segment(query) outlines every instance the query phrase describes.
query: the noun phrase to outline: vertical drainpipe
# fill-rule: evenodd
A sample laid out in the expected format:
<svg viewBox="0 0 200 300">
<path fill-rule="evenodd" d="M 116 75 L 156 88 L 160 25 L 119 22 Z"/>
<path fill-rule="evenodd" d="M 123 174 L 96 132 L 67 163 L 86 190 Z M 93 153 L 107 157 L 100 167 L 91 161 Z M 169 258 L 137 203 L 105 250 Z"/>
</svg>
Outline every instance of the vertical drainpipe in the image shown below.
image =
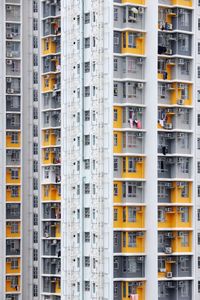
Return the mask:
<svg viewBox="0 0 200 300">
<path fill-rule="evenodd" d="M 83 216 L 84 210 L 83 212 L 84 206 L 84 177 L 82 173 L 83 171 L 84 149 L 84 121 L 83 117 L 84 109 L 84 0 L 81 0 L 80 3 L 80 300 L 84 300 L 84 220 Z"/>
</svg>

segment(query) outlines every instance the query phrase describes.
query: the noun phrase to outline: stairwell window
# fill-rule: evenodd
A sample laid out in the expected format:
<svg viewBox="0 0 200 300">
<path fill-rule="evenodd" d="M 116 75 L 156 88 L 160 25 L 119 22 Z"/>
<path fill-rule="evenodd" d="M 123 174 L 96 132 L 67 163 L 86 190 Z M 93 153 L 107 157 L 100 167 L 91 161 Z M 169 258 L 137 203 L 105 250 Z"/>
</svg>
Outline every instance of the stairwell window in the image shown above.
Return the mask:
<svg viewBox="0 0 200 300">
<path fill-rule="evenodd" d="M 84 288 L 85 286 L 85 291 L 90 291 L 90 282 L 89 281 L 85 281 Z"/>
<path fill-rule="evenodd" d="M 114 109 L 113 116 L 113 121 L 117 121 L 118 119 L 118 110 L 116 109 Z"/>
<path fill-rule="evenodd" d="M 181 240 L 181 246 L 186 247 L 190 246 L 189 245 L 189 236 L 187 232 L 184 232 L 182 237 Z"/>
<path fill-rule="evenodd" d="M 115 133 L 113 138 L 114 140 L 114 146 L 117 146 L 118 144 L 118 135 L 116 134 Z"/>
<path fill-rule="evenodd" d="M 200 221 L 200 209 L 198 209 L 197 212 L 197 220 Z"/>
<path fill-rule="evenodd" d="M 90 62 L 85 62 L 84 67 L 85 74 L 86 73 L 90 72 Z"/>
<path fill-rule="evenodd" d="M 198 18 L 198 30 L 200 30 L 200 18 Z"/>
<path fill-rule="evenodd" d="M 85 256 L 85 267 L 90 267 L 90 257 L 89 256 Z"/>
<path fill-rule="evenodd" d="M 197 77 L 200 78 L 200 66 L 198 66 L 197 69 Z"/>
<path fill-rule="evenodd" d="M 200 162 L 197 162 L 197 173 L 200 174 Z"/>
<path fill-rule="evenodd" d="M 128 161 L 128 172 L 135 173 L 136 171 L 136 165 L 135 158 L 130 158 L 129 156 Z"/>
<path fill-rule="evenodd" d="M 184 222 L 182 223 L 187 222 L 189 221 L 189 210 L 187 206 L 186 208 L 185 206 L 184 211 L 185 212 L 181 213 L 181 222 Z"/>
<path fill-rule="evenodd" d="M 18 179 L 19 177 L 19 170 L 17 169 L 12 169 L 11 172 L 11 179 Z"/>
<path fill-rule="evenodd" d="M 118 219 L 118 209 L 115 208 L 114 211 L 113 218 L 114 216 L 114 221 L 117 221 Z"/>
<path fill-rule="evenodd" d="M 114 8 L 114 21 L 118 21 L 118 8 Z"/>
<path fill-rule="evenodd" d="M 89 97 L 90 95 L 90 86 L 86 86 L 84 89 L 84 95 L 85 97 Z"/>
<path fill-rule="evenodd" d="M 132 232 L 129 232 L 128 235 L 128 246 L 131 247 L 136 247 L 136 234 Z"/>
<path fill-rule="evenodd" d="M 85 46 L 85 49 L 90 48 L 90 38 L 88 37 L 89 38 L 85 38 L 85 44 L 84 42 Z"/>
<path fill-rule="evenodd" d="M 114 184 L 113 190 L 114 196 L 118 196 L 118 184 Z"/>
<path fill-rule="evenodd" d="M 90 242 L 90 232 L 85 232 L 85 242 L 88 243 Z"/>
<path fill-rule="evenodd" d="M 115 97 L 118 96 L 118 84 L 114 84 L 114 88 L 113 92 Z"/>
<path fill-rule="evenodd" d="M 85 18 L 84 22 L 85 24 L 89 24 L 90 22 L 90 13 L 85 13 L 85 17 L 84 20 Z"/>
<path fill-rule="evenodd" d="M 128 207 L 128 222 L 136 222 L 136 211 L 134 207 Z"/>
<path fill-rule="evenodd" d="M 113 165 L 113 169 L 116 173 L 119 169 L 119 159 L 118 158 L 114 158 Z"/>
<path fill-rule="evenodd" d="M 90 194 L 90 184 L 88 183 L 87 182 L 84 186 L 84 190 L 85 194 Z"/>
<path fill-rule="evenodd" d="M 114 71 L 117 72 L 118 70 L 118 59 L 114 59 Z"/>
<path fill-rule="evenodd" d="M 90 145 L 90 135 L 85 135 L 84 138 L 85 142 L 85 146 Z"/>
<path fill-rule="evenodd" d="M 200 196 L 200 185 L 198 185 L 197 188 L 197 194 L 199 198 Z"/>
</svg>

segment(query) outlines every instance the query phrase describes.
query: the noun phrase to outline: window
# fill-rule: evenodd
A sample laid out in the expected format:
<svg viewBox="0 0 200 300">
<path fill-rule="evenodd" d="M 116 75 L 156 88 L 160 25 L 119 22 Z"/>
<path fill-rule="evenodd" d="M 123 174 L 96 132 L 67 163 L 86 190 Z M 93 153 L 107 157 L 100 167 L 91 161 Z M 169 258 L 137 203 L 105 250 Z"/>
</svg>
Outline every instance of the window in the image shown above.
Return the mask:
<svg viewBox="0 0 200 300">
<path fill-rule="evenodd" d="M 33 54 L 33 66 L 38 66 L 38 56 L 35 54 Z"/>
<path fill-rule="evenodd" d="M 119 34 L 116 32 L 114 32 L 114 46 L 118 46 L 120 43 Z"/>
<path fill-rule="evenodd" d="M 84 67 L 85 74 L 86 73 L 90 72 L 90 62 L 85 62 Z"/>
<path fill-rule="evenodd" d="M 200 18 L 198 18 L 198 30 L 200 30 Z"/>
<path fill-rule="evenodd" d="M 198 269 L 200 269 L 200 257 L 198 257 Z"/>
<path fill-rule="evenodd" d="M 84 112 L 84 117 L 85 121 L 90 121 L 90 111 L 88 110 Z"/>
<path fill-rule="evenodd" d="M 160 208 L 158 210 L 158 222 L 165 222 L 165 213 L 164 209 Z"/>
<path fill-rule="evenodd" d="M 200 221 L 200 209 L 198 209 L 197 212 L 197 220 Z"/>
<path fill-rule="evenodd" d="M 85 256 L 85 267 L 90 267 L 90 257 L 89 256 Z"/>
<path fill-rule="evenodd" d="M 38 208 L 38 197 L 34 195 L 33 198 L 33 206 L 34 208 Z"/>
<path fill-rule="evenodd" d="M 117 73 L 118 69 L 118 59 L 114 59 L 114 71 L 116 71 Z"/>
<path fill-rule="evenodd" d="M 38 261 L 38 250 L 37 249 L 33 249 L 33 259 L 34 261 Z"/>
<path fill-rule="evenodd" d="M 34 0 L 33 3 L 33 12 L 36 13 L 38 12 L 38 4 L 37 0 Z"/>
<path fill-rule="evenodd" d="M 129 32 L 128 35 L 128 47 L 131 48 L 136 48 L 136 35 L 133 33 Z"/>
<path fill-rule="evenodd" d="M 93 40 L 93 47 L 97 46 L 96 45 L 96 38 L 94 36 L 92 40 Z"/>
<path fill-rule="evenodd" d="M 19 177 L 19 170 L 17 169 L 13 169 L 15 168 L 11 169 L 11 179 L 18 179 Z"/>
<path fill-rule="evenodd" d="M 200 66 L 198 66 L 197 69 L 197 77 L 200 78 Z"/>
<path fill-rule="evenodd" d="M 90 282 L 89 281 L 85 281 L 84 285 L 85 289 L 85 291 L 90 291 Z"/>
<path fill-rule="evenodd" d="M 114 196 L 117 196 L 118 194 L 118 184 L 114 184 L 114 186 L 113 190 Z"/>
<path fill-rule="evenodd" d="M 118 120 L 118 110 L 116 109 L 114 109 L 113 116 L 113 120 L 116 121 Z"/>
<path fill-rule="evenodd" d="M 38 37 L 37 36 L 33 36 L 33 48 L 36 49 L 38 48 Z"/>
<path fill-rule="evenodd" d="M 39 232 L 35 231 L 33 233 L 33 243 L 38 243 L 38 233 Z"/>
<path fill-rule="evenodd" d="M 84 89 L 84 97 L 89 97 L 90 95 L 90 86 L 86 86 Z"/>
<path fill-rule="evenodd" d="M 87 182 L 84 186 L 84 190 L 85 194 L 90 194 L 90 184 L 88 183 Z"/>
<path fill-rule="evenodd" d="M 12 271 L 14 268 L 15 270 L 18 269 L 19 265 L 18 264 L 18 259 L 16 258 L 17 259 L 13 258 L 11 261 L 11 267 Z"/>
<path fill-rule="evenodd" d="M 197 173 L 200 174 L 200 162 L 197 162 Z"/>
<path fill-rule="evenodd" d="M 83 144 L 87 145 L 85 146 L 90 145 L 90 135 L 85 135 L 84 137 L 85 143 Z"/>
<path fill-rule="evenodd" d="M 38 20 L 35 18 L 33 18 L 33 30 L 36 31 L 38 30 Z"/>
<path fill-rule="evenodd" d="M 131 247 L 136 247 L 136 234 L 132 232 L 129 232 L 128 235 L 128 246 Z"/>
<path fill-rule="evenodd" d="M 200 126 L 200 114 L 198 114 L 197 117 L 197 125 Z"/>
<path fill-rule="evenodd" d="M 114 217 L 114 221 L 117 221 L 118 219 L 118 209 L 115 208 L 114 211 L 114 215 L 113 213 Z"/>
<path fill-rule="evenodd" d="M 90 218 L 90 208 L 85 208 L 84 210 L 84 214 L 85 218 Z"/>
<path fill-rule="evenodd" d="M 89 24 L 90 22 L 90 13 L 85 13 L 85 24 Z"/>
<path fill-rule="evenodd" d="M 85 38 L 85 46 L 86 50 L 88 48 L 90 48 L 90 38 Z"/>
<path fill-rule="evenodd" d="M 200 147 L 200 138 L 197 138 L 197 148 L 199 151 Z"/>
<path fill-rule="evenodd" d="M 114 84 L 113 89 L 114 96 L 118 96 L 118 84 Z"/>
<path fill-rule="evenodd" d="M 130 158 L 129 156 L 128 161 L 128 172 L 136 172 L 136 165 L 135 158 Z"/>
<path fill-rule="evenodd" d="M 90 161 L 91 160 L 87 159 L 85 161 L 85 169 L 88 170 L 90 169 Z"/>
<path fill-rule="evenodd" d="M 181 240 L 181 246 L 186 247 L 188 247 L 189 243 L 189 236 L 187 232 L 183 232 Z"/>
<path fill-rule="evenodd" d="M 118 8 L 114 8 L 114 21 L 118 21 Z"/>
<path fill-rule="evenodd" d="M 33 278 L 36 279 L 38 278 L 38 268 L 37 267 L 33 267 Z"/>
<path fill-rule="evenodd" d="M 85 241 L 86 243 L 90 242 L 90 232 L 85 232 Z"/>
<path fill-rule="evenodd" d="M 19 232 L 18 223 L 16 222 L 12 222 L 11 225 L 11 233 L 18 233 Z"/>
<path fill-rule="evenodd" d="M 200 54 L 200 42 L 198 42 L 198 54 Z"/>
<path fill-rule="evenodd" d="M 119 165 L 118 167 L 119 163 L 119 159 L 118 158 L 114 158 L 113 165 L 113 169 L 114 171 L 118 171 Z"/>
<path fill-rule="evenodd" d="M 11 186 L 11 197 L 15 197 L 14 198 L 19 196 L 19 188 L 16 186 Z"/>
<path fill-rule="evenodd" d="M 115 147 L 116 146 L 118 145 L 118 135 L 116 134 L 114 134 L 113 138 L 114 140 L 113 142 Z"/>
<path fill-rule="evenodd" d="M 33 284 L 33 297 L 37 297 L 38 295 L 38 286 L 35 284 Z"/>
<path fill-rule="evenodd" d="M 136 222 L 136 209 L 133 207 L 128 207 L 128 222 Z"/>
<path fill-rule="evenodd" d="M 33 216 L 33 225 L 36 226 L 38 225 L 38 214 L 34 213 Z"/>
<path fill-rule="evenodd" d="M 185 206 L 184 211 L 185 212 L 181 213 L 181 222 L 188 222 L 189 220 L 189 210 L 187 206 L 186 208 Z"/>
</svg>

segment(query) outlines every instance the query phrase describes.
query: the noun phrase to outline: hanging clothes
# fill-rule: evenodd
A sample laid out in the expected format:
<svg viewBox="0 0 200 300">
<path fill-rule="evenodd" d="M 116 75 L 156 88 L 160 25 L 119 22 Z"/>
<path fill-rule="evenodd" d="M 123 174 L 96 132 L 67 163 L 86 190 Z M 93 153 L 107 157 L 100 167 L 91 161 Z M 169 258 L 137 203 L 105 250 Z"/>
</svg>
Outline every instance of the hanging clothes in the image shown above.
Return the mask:
<svg viewBox="0 0 200 300">
<path fill-rule="evenodd" d="M 130 294 L 130 299 L 133 300 L 139 300 L 139 295 L 137 294 Z"/>
<path fill-rule="evenodd" d="M 133 128 L 134 126 L 134 124 L 133 119 L 131 119 L 129 120 L 130 124 L 130 127 Z"/>
<path fill-rule="evenodd" d="M 136 125 L 137 129 L 141 129 L 142 127 L 141 121 L 139 120 L 138 120 Z"/>
<path fill-rule="evenodd" d="M 166 155 L 167 151 L 167 150 L 166 146 L 162 146 L 162 154 L 165 155 Z"/>
</svg>

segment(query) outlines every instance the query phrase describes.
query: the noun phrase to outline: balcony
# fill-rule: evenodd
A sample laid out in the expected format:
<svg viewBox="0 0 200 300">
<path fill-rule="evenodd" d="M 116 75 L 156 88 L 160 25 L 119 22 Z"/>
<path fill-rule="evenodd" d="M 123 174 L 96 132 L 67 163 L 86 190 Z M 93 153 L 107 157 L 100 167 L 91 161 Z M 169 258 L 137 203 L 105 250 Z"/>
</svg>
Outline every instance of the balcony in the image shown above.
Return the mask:
<svg viewBox="0 0 200 300">
<path fill-rule="evenodd" d="M 175 207 L 165 206 L 166 207 L 159 206 L 158 211 L 158 228 L 188 228 L 192 226 L 192 208 L 190 207 L 183 207 L 179 206 Z"/>
<path fill-rule="evenodd" d="M 181 299 L 188 300 L 192 299 L 192 294 L 193 296 L 192 289 L 192 281 L 184 280 L 180 280 L 182 281 L 160 281 L 158 285 L 158 300 L 169 299 Z M 184 296 L 184 297 L 182 296 L 183 294 Z"/>
<path fill-rule="evenodd" d="M 123 79 L 130 78 L 136 80 L 144 80 L 144 62 L 145 62 L 144 58 L 140 57 L 135 57 L 127 56 L 125 57 L 114 57 L 114 78 L 117 79 Z"/>
<path fill-rule="evenodd" d="M 190 253 L 192 250 L 192 232 L 190 231 L 163 231 L 165 232 L 160 231 L 158 234 L 158 252 L 167 254 L 178 253 L 182 253 L 180 252 L 186 253 Z"/>
<path fill-rule="evenodd" d="M 42 43 L 42 54 L 45 55 L 55 54 L 60 52 L 61 50 L 61 45 L 60 36 L 57 36 L 53 37 L 43 38 Z"/>
<path fill-rule="evenodd" d="M 56 109 L 61 108 L 61 96 L 60 91 L 55 91 L 52 93 L 47 93 L 43 94 L 43 110 L 52 110 Z"/>
<path fill-rule="evenodd" d="M 178 30 L 183 31 L 187 31 L 191 32 L 192 30 L 192 11 L 187 9 L 181 8 L 167 8 L 159 7 L 158 13 L 159 15 L 159 21 L 158 26 L 160 30 L 169 31 Z"/>
<path fill-rule="evenodd" d="M 20 276 L 10 275 L 12 276 L 6 276 L 6 292 L 20 292 Z"/>
<path fill-rule="evenodd" d="M 51 258 L 47 258 L 43 259 L 43 274 L 60 275 L 61 273 L 61 263 L 60 259 L 56 258 L 50 259 Z"/>
<path fill-rule="evenodd" d="M 114 209 L 114 228 L 134 228 L 136 229 L 140 228 L 144 228 L 144 207 L 136 206 L 135 207 L 131 206 L 121 207 L 120 205 L 119 207 L 115 206 Z"/>
<path fill-rule="evenodd" d="M 61 157 L 60 148 L 46 148 L 42 150 L 43 154 L 42 161 L 43 164 L 47 164 L 50 165 L 48 164 L 54 165 L 61 164 Z"/>
<path fill-rule="evenodd" d="M 43 293 L 45 293 L 60 294 L 61 292 L 60 282 L 60 278 L 56 277 L 43 277 Z"/>
<path fill-rule="evenodd" d="M 15 4 L 20 4 L 20 0 L 6 0 L 5 3 L 9 3 L 10 5 L 10 3 Z M 15 299 L 14 298 L 14 300 L 15 300 Z"/>
<path fill-rule="evenodd" d="M 116 128 L 124 128 L 139 129 L 143 129 L 144 127 L 144 108 L 142 107 L 136 107 L 128 106 L 126 107 L 114 106 L 113 119 L 113 127 Z"/>
<path fill-rule="evenodd" d="M 43 169 L 43 183 L 46 184 L 56 184 L 61 183 L 61 173 L 60 166 L 45 166 Z"/>
<path fill-rule="evenodd" d="M 21 169 L 18 167 L 13 168 L 15 167 L 7 167 L 6 170 L 6 184 L 20 184 L 21 180 Z"/>
<path fill-rule="evenodd" d="M 16 149 L 12 150 L 6 150 L 6 166 L 19 166 L 21 162 L 20 157 L 20 150 L 15 150 Z"/>
<path fill-rule="evenodd" d="M 6 99 L 6 111 L 9 112 L 20 112 L 20 96 L 13 96 L 9 95 L 9 97 L 7 94 Z"/>
<path fill-rule="evenodd" d="M 16 186 L 8 185 L 6 187 L 6 202 L 19 202 L 21 199 L 20 186 Z"/>
<path fill-rule="evenodd" d="M 183 182 L 185 181 L 177 182 L 165 182 L 162 181 L 158 182 L 158 203 L 191 203 L 192 201 L 192 183 L 190 182 Z"/>
<path fill-rule="evenodd" d="M 114 131 L 113 138 L 114 145 L 113 150 L 114 154 L 123 153 L 139 154 L 143 154 L 144 152 L 144 133 L 140 132 L 133 132 L 127 131 L 129 132 L 120 132 Z"/>
<path fill-rule="evenodd" d="M 60 111 L 51 111 L 49 112 L 44 112 L 43 115 L 43 128 L 53 128 L 60 127 L 61 125 L 61 115 Z"/>
<path fill-rule="evenodd" d="M 141 5 L 145 5 L 145 1 L 143 0 L 113 0 L 114 3 L 120 3 L 125 4 L 126 3 L 130 4 L 130 3 L 134 5 L 138 5 L 137 4 Z"/>
<path fill-rule="evenodd" d="M 7 40 L 6 45 L 6 58 L 9 59 L 15 58 L 19 58 L 21 54 L 20 51 L 20 42 L 14 41 L 16 42 L 12 41 L 10 41 L 8 42 Z"/>
<path fill-rule="evenodd" d="M 44 186 L 43 184 L 42 191 L 42 201 L 60 201 L 61 199 L 61 188 L 59 184 L 45 184 Z"/>
<path fill-rule="evenodd" d="M 21 144 L 21 136 L 20 132 L 6 132 L 6 148 L 20 148 Z"/>
<path fill-rule="evenodd" d="M 43 222 L 43 237 L 46 238 L 60 238 L 60 222 L 53 221 L 45 222 L 47 221 Z"/>
<path fill-rule="evenodd" d="M 46 256 L 52 256 L 61 257 L 61 244 L 60 240 L 56 240 L 56 239 L 54 240 L 43 240 L 43 255 Z"/>
<path fill-rule="evenodd" d="M 136 295 L 138 296 L 138 300 L 145 300 L 145 282 L 141 281 L 114 281 L 114 300 L 130 300 L 130 296 L 132 295 Z M 122 293 L 123 290 L 123 295 Z"/>
<path fill-rule="evenodd" d="M 13 21 L 20 22 L 20 6 L 12 5 L 8 4 L 10 5 L 6 5 L 6 21 Z"/>
<path fill-rule="evenodd" d="M 167 278 L 186 277 L 191 277 L 192 275 L 192 257 L 190 256 L 159 256 L 158 259 L 158 277 L 161 278 Z"/>
<path fill-rule="evenodd" d="M 192 117 L 192 113 L 191 109 L 187 108 L 161 108 L 161 106 L 158 110 L 158 129 L 171 130 L 191 130 Z"/>
<path fill-rule="evenodd" d="M 6 204 L 6 219 L 10 220 L 19 219 L 20 219 L 20 204 L 17 204 L 14 203 L 10 204 Z"/>
<path fill-rule="evenodd" d="M 6 274 L 10 274 L 19 273 L 21 272 L 20 267 L 20 258 L 7 258 L 6 261 Z"/>
<path fill-rule="evenodd" d="M 177 133 L 173 133 L 159 132 L 158 135 L 158 153 L 161 154 L 165 155 L 176 154 L 184 155 L 191 154 L 192 149 L 192 138 L 191 134 L 182 132 Z"/>
<path fill-rule="evenodd" d="M 42 78 L 42 91 L 43 93 L 48 92 L 55 92 L 59 90 L 60 90 L 60 74 L 52 74 L 54 75 L 50 74 L 52 75 L 44 75 Z"/>
<path fill-rule="evenodd" d="M 21 32 L 20 28 L 20 24 L 6 23 L 6 39 L 9 40 L 20 40 L 21 33 L 20 30 Z"/>
<path fill-rule="evenodd" d="M 21 90 L 21 80 L 19 78 L 7 77 L 6 80 L 6 93 L 9 94 L 20 94 Z"/>
<path fill-rule="evenodd" d="M 42 139 L 42 145 L 43 147 L 54 146 L 59 146 L 61 144 L 60 131 L 59 129 L 57 129 L 52 130 L 43 130 Z"/>
<path fill-rule="evenodd" d="M 158 39 L 158 54 L 161 55 L 165 55 L 169 56 L 174 55 L 187 56 L 191 56 L 192 42 L 192 36 L 188 34 L 178 33 L 173 33 L 159 32 Z"/>
<path fill-rule="evenodd" d="M 20 240 L 14 239 L 7 239 L 6 242 L 6 255 L 9 256 L 13 256 L 20 255 Z"/>
<path fill-rule="evenodd" d="M 113 185 L 113 197 L 114 195 L 113 202 L 116 203 L 124 203 L 128 204 L 139 203 L 144 203 L 144 184 L 141 182 L 135 182 L 127 181 L 125 182 L 115 181 Z"/>
<path fill-rule="evenodd" d="M 20 76 L 21 70 L 21 66 L 20 61 L 16 60 L 8 59 L 6 61 L 6 75 L 9 76 Z"/>
<path fill-rule="evenodd" d="M 6 222 L 6 237 L 9 238 L 20 238 L 21 234 L 21 226 L 20 222 Z"/>
<path fill-rule="evenodd" d="M 158 103 L 165 105 L 179 105 L 177 106 L 191 105 L 192 103 L 192 86 L 191 84 L 179 83 L 172 83 L 166 84 L 168 83 L 158 83 Z"/>
<path fill-rule="evenodd" d="M 60 18 L 56 17 L 54 18 L 49 18 L 44 20 L 43 23 L 43 35 L 46 36 L 53 35 L 57 35 L 61 33 L 61 23 L 60 25 L 61 21 Z"/>
<path fill-rule="evenodd" d="M 145 257 L 143 256 L 115 256 L 114 259 L 114 278 L 124 278 L 128 279 L 135 278 L 141 278 L 145 276 Z"/>
<path fill-rule="evenodd" d="M 47 203 L 43 205 L 43 218 L 46 219 L 60 219 L 61 217 L 61 207 L 59 203 Z"/>
<path fill-rule="evenodd" d="M 145 250 L 145 233 L 142 231 L 136 231 L 138 232 L 131 231 L 127 232 L 117 231 L 115 232 L 114 233 L 113 243 L 114 245 L 114 253 L 143 253 Z"/>
<path fill-rule="evenodd" d="M 128 30 L 124 32 L 115 31 L 114 34 L 114 53 L 128 54 L 143 55 L 145 54 L 145 33 L 140 32 L 128 31 Z"/>
<path fill-rule="evenodd" d="M 144 158 L 142 157 L 115 157 L 114 160 L 114 177 L 117 178 L 131 178 L 135 179 L 144 178 Z"/>
<path fill-rule="evenodd" d="M 158 160 L 158 177 L 161 178 L 170 178 L 168 179 L 176 178 L 187 179 L 191 178 L 192 169 L 191 171 L 192 166 L 191 162 L 191 158 L 183 157 L 159 157 Z"/>
<path fill-rule="evenodd" d="M 168 5 L 179 6 L 192 7 L 193 3 L 193 0 L 159 0 L 159 4 Z"/>
<path fill-rule="evenodd" d="M 144 83 L 140 82 L 119 82 L 115 81 L 114 83 L 113 90 L 114 100 L 113 98 L 114 103 L 129 103 L 134 105 L 135 104 L 144 104 Z"/>
<path fill-rule="evenodd" d="M 170 59 L 163 58 L 159 58 L 158 61 L 158 79 L 163 81 L 168 80 L 188 81 L 192 81 L 192 61 L 188 59 L 181 58 L 177 59 L 174 58 Z M 177 94 L 180 91 L 176 91 Z M 173 86 L 176 87 L 175 83 Z M 173 92 L 173 89 L 169 89 L 172 90 Z M 187 84 L 186 87 L 187 89 Z"/>
<path fill-rule="evenodd" d="M 48 56 L 44 57 L 43 62 L 43 73 L 56 73 L 61 71 L 61 65 L 60 56 L 58 55 L 56 56 Z"/>
<path fill-rule="evenodd" d="M 114 6 L 114 28 L 124 29 L 128 28 L 131 29 L 144 30 L 145 28 L 145 17 L 144 15 L 145 11 L 144 7 L 140 7 L 129 5 L 123 7 L 118 6 Z"/>
<path fill-rule="evenodd" d="M 61 11 L 61 5 L 60 0 L 52 0 L 47 3 L 47 1 L 42 3 L 43 5 L 43 18 L 45 18 L 55 16 L 59 16 Z"/>
</svg>

